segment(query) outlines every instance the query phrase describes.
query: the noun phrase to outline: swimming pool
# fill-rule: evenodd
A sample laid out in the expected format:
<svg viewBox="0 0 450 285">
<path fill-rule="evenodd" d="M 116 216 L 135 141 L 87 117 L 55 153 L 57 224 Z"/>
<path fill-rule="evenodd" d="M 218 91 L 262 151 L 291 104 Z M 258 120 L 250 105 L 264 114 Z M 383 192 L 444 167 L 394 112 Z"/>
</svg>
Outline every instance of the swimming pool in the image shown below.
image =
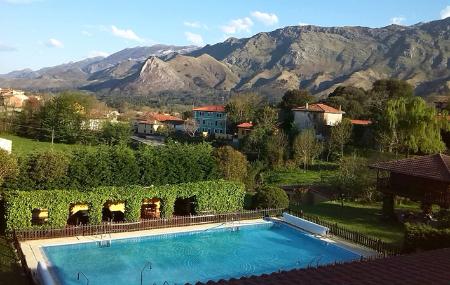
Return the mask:
<svg viewBox="0 0 450 285">
<path fill-rule="evenodd" d="M 359 255 L 281 223 L 266 223 L 230 228 L 212 228 L 208 230 L 134 238 L 112 240 L 111 246 L 101 248 L 97 242 L 51 246 L 47 246 L 42 248 L 50 264 L 52 270 L 63 285 L 86 283 L 77 280 L 77 272 L 83 272 L 89 279 L 89 284 L 106 284 L 110 285 L 129 284 L 140 284 L 141 270 L 143 277 L 143 284 L 162 284 L 166 281 L 170 284 L 181 284 L 212 280 L 235 278 L 297 268 L 301 268 L 313 265 L 358 259 Z"/>
</svg>

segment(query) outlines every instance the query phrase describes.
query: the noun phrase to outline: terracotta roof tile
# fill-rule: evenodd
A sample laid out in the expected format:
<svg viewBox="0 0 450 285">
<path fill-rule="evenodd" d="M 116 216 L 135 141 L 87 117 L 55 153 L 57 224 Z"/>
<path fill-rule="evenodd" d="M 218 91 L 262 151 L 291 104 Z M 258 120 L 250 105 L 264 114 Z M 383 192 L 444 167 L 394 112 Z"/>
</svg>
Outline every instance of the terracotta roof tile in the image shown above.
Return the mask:
<svg viewBox="0 0 450 285">
<path fill-rule="evenodd" d="M 332 265 L 328 265 L 316 268 L 297 269 L 286 272 L 280 272 L 258 276 L 243 277 L 239 279 L 221 280 L 216 282 L 210 281 L 206 283 L 198 283 L 196 284 L 226 285 L 280 285 L 287 284 L 310 285 L 358 285 L 362 284 L 367 285 L 393 285 L 397 284 L 420 285 L 428 284 L 439 285 L 450 285 L 450 249 L 442 249 L 440 250 L 429 251 L 408 255 L 402 255 L 366 261 L 358 261 L 341 264 Z"/>
<path fill-rule="evenodd" d="M 246 122 L 242 123 L 236 126 L 239 128 L 251 128 L 253 127 L 253 123 L 251 122 Z"/>
<path fill-rule="evenodd" d="M 213 105 L 209 106 L 205 106 L 194 108 L 193 107 L 193 111 L 201 111 L 218 112 L 225 112 L 225 107 L 222 105 Z"/>
<path fill-rule="evenodd" d="M 178 122 L 183 122 L 183 120 L 177 117 L 171 115 L 156 113 L 147 113 L 138 120 L 142 122 L 151 121 L 156 121 L 154 120 L 161 122 L 171 121 Z"/>
<path fill-rule="evenodd" d="M 314 103 L 316 104 L 311 104 L 291 109 L 294 111 L 302 111 L 313 112 L 332 113 L 341 114 L 346 113 L 342 111 L 328 105 L 321 103 Z"/>
<path fill-rule="evenodd" d="M 372 121 L 370 120 L 366 120 L 352 119 L 351 122 L 354 125 L 368 125 L 372 124 Z"/>
<path fill-rule="evenodd" d="M 391 161 L 381 162 L 376 163 L 371 165 L 370 168 L 384 170 L 392 172 L 397 173 L 413 176 L 426 178 L 428 179 L 446 182 L 450 182 L 450 156 L 445 155 L 441 154 L 436 154 L 434 155 L 422 156 Z"/>
</svg>

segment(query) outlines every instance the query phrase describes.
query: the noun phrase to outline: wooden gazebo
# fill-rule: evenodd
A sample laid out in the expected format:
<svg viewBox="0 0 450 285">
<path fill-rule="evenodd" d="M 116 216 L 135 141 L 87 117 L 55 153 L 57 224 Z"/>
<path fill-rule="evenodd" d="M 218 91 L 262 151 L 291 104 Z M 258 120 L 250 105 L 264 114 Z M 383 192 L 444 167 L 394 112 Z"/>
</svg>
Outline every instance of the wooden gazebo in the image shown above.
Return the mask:
<svg viewBox="0 0 450 285">
<path fill-rule="evenodd" d="M 438 205 L 443 209 L 449 209 L 450 205 L 450 156 L 439 154 L 422 156 L 398 160 L 375 163 L 369 167 L 377 170 L 377 190 L 383 193 L 383 214 L 391 218 L 394 214 L 394 200 L 395 196 L 399 196 L 408 198 L 414 201 L 421 202 L 422 210 L 426 213 L 430 213 L 433 204 Z"/>
</svg>

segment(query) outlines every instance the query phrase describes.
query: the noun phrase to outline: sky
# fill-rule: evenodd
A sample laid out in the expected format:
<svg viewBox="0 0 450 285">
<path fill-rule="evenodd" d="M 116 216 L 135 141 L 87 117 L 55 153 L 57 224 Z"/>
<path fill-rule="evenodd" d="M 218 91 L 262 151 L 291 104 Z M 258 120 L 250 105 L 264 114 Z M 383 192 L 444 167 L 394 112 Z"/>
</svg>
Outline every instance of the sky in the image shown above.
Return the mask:
<svg viewBox="0 0 450 285">
<path fill-rule="evenodd" d="M 403 25 L 409 25 L 450 17 L 450 0 L 318 0 L 314 1 L 298 0 L 120 0 L 0 0 L 0 74 L 26 68 L 36 69 L 100 55 L 105 56 L 128 47 L 145 46 L 154 44 L 195 45 L 201 46 L 220 42 L 230 37 L 249 37 L 257 33 L 292 25 L 349 26 L 383 27 L 393 23 Z"/>
</svg>

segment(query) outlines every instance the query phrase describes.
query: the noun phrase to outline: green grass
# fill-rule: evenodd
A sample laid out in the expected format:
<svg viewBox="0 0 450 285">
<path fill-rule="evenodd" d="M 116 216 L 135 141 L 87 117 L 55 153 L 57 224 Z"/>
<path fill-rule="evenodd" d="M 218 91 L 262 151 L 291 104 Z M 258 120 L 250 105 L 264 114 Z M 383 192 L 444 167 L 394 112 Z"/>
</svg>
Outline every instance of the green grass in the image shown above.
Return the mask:
<svg viewBox="0 0 450 285">
<path fill-rule="evenodd" d="M 381 203 L 375 203 L 365 204 L 350 202 L 345 202 L 343 208 L 339 202 L 335 201 L 329 201 L 313 205 L 306 205 L 298 207 L 298 209 L 302 209 L 304 213 L 314 215 L 328 221 L 338 223 L 346 228 L 360 232 L 369 236 L 375 237 L 387 242 L 393 243 L 400 246 L 403 242 L 404 234 L 404 228 L 402 224 L 397 222 L 388 222 L 381 220 Z M 412 203 L 404 205 L 396 205 L 396 209 L 401 209 L 405 210 L 418 211 L 419 207 L 417 204 Z"/>
<path fill-rule="evenodd" d="M 269 170 L 263 174 L 264 182 L 272 186 L 294 185 L 312 185 L 321 184 L 325 182 L 327 178 L 334 174 L 336 171 L 336 164 L 330 163 L 322 162 L 316 165 L 312 168 L 308 170 L 304 170 L 299 168 L 291 169 L 283 169 Z"/>
<path fill-rule="evenodd" d="M 38 151 L 43 151 L 53 149 L 57 151 L 66 152 L 70 152 L 78 148 L 88 147 L 83 145 L 75 144 L 68 144 L 54 143 L 53 145 L 49 142 L 43 142 L 17 136 L 9 134 L 1 133 L 0 138 L 4 138 L 12 141 L 12 152 L 15 154 L 20 156 L 29 154 Z"/>
</svg>

